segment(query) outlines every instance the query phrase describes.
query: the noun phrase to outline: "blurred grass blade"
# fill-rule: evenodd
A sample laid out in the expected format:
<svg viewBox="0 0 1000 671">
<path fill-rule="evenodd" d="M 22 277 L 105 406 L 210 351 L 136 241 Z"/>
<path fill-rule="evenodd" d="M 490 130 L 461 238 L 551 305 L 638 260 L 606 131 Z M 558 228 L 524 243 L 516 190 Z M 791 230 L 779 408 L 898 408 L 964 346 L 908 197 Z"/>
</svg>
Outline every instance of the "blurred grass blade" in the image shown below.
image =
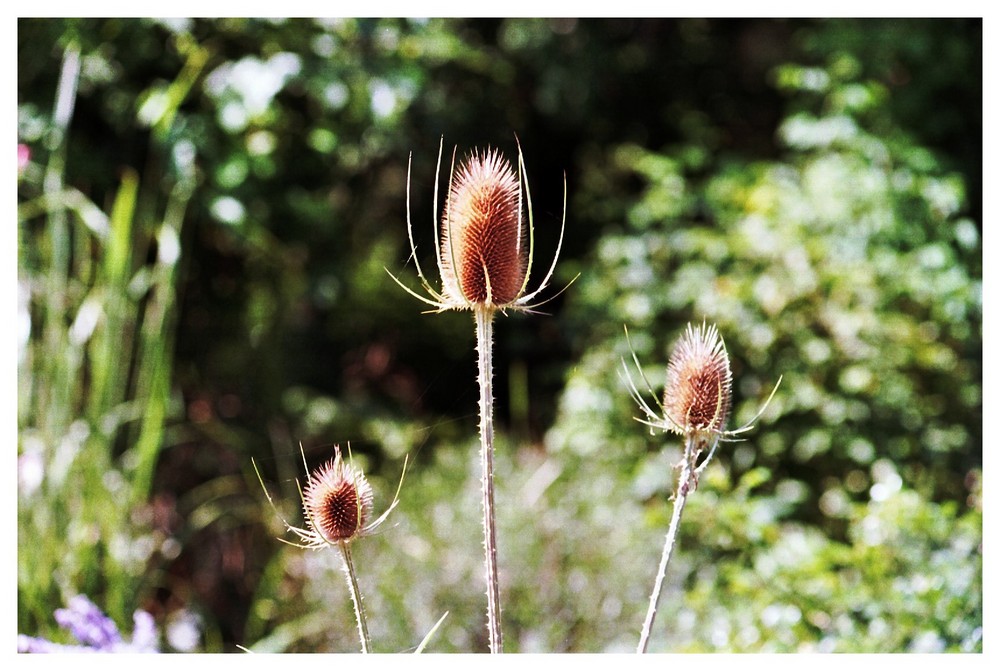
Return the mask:
<svg viewBox="0 0 1000 671">
<path fill-rule="evenodd" d="M 129 168 L 123 175 L 122 182 L 114 203 L 110 219 L 110 228 L 99 273 L 98 283 L 104 294 L 104 327 L 92 344 L 92 385 L 89 398 L 88 416 L 94 421 L 99 421 L 101 415 L 117 406 L 126 396 L 131 357 L 116 355 L 116 352 L 131 352 L 134 334 L 136 306 L 130 304 L 126 291 L 132 264 L 132 230 L 139 184 L 138 174 Z"/>
<path fill-rule="evenodd" d="M 144 501 L 149 493 L 157 455 L 161 446 L 170 398 L 172 371 L 177 270 L 181 257 L 180 233 L 187 205 L 193 193 L 193 155 L 183 169 L 184 173 L 174 187 L 157 238 L 157 260 L 154 268 L 151 295 L 141 330 L 136 397 L 145 403 L 139 437 L 134 447 L 136 458 L 132 486 L 133 502 Z"/>
<path fill-rule="evenodd" d="M 422 653 L 426 646 L 437 631 L 449 613 L 447 610 L 436 623 L 428 632 L 413 653 L 418 654 Z"/>
<path fill-rule="evenodd" d="M 58 209 L 66 209 L 73 213 L 98 239 L 103 241 L 108 236 L 109 222 L 108 216 L 80 191 L 72 187 L 66 187 L 63 191 L 56 193 L 44 193 L 38 197 L 18 204 L 18 222 L 25 222 L 49 213 Z"/>
<path fill-rule="evenodd" d="M 153 128 L 155 140 L 165 143 L 173 126 L 177 111 L 189 93 L 208 60 L 209 51 L 195 42 L 191 37 L 181 38 L 180 50 L 187 51 L 188 57 L 182 70 L 178 76 L 168 87 L 164 94 L 165 100 L 165 107 L 162 113 L 156 121 Z"/>
<path fill-rule="evenodd" d="M 51 438 L 70 420 L 71 374 L 67 369 L 67 362 L 61 354 L 66 350 L 68 337 L 64 315 L 71 256 L 70 251 L 71 242 L 65 210 L 57 207 L 49 212 L 47 228 L 51 253 L 49 271 L 46 278 L 46 304 L 43 321 L 46 355 L 42 360 L 43 372 L 53 383 L 46 389 L 51 393 L 39 399 L 39 412 L 42 425 Z M 43 180 L 43 191 L 47 196 L 63 192 L 67 134 L 73 111 L 80 71 L 80 54 L 78 45 L 71 41 L 64 53 L 53 112 L 53 125 L 46 140 L 50 155 Z"/>
</svg>

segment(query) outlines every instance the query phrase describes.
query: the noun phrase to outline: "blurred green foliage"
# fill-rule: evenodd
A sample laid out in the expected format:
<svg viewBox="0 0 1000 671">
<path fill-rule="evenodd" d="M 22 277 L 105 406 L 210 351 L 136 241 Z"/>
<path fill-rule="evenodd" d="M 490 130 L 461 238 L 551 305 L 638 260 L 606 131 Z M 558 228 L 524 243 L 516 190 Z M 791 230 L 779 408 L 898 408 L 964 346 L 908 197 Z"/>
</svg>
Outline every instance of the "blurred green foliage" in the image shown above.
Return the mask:
<svg viewBox="0 0 1000 671">
<path fill-rule="evenodd" d="M 582 277 L 540 315 L 513 316 L 497 322 L 497 499 L 505 639 L 512 652 L 633 651 L 669 517 L 676 441 L 644 430 L 619 375 L 628 352 L 623 326 L 655 388 L 670 350 L 686 321 L 717 323 L 733 361 L 737 425 L 751 418 L 780 374 L 785 380 L 754 433 L 721 451 L 689 502 L 651 647 L 655 651 L 982 651 L 982 32 L 978 20 L 276 20 L 21 19 L 18 25 L 18 136 L 32 156 L 19 176 L 19 523 L 18 626 L 22 633 L 60 638 L 51 612 L 74 592 L 85 592 L 122 625 L 139 606 L 157 615 L 169 650 L 356 651 L 351 605 L 334 552 L 308 553 L 275 542 L 282 531 L 252 473 L 254 457 L 288 520 L 298 520 L 299 443 L 313 467 L 347 441 L 376 488 L 376 512 L 390 500 L 405 454 L 412 465 L 389 525 L 354 550 L 376 652 L 412 650 L 445 611 L 449 612 L 428 651 L 485 651 L 473 323 L 467 314 L 428 315 L 385 274 L 385 267 L 416 284 L 406 238 L 407 157 L 412 152 L 410 199 L 420 261 L 432 268 L 432 203 L 437 145 L 524 147 L 542 261 L 556 247 L 565 170 L 570 197 L 566 240 L 554 284 Z"/>
</svg>

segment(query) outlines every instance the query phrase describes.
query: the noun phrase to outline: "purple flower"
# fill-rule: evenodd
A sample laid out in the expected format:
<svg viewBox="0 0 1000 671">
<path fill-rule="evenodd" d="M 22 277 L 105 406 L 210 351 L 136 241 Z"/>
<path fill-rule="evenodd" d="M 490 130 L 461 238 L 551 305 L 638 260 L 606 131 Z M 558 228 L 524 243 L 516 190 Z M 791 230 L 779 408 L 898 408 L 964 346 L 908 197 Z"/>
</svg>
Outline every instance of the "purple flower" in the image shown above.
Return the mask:
<svg viewBox="0 0 1000 671">
<path fill-rule="evenodd" d="M 35 638 L 22 635 L 18 635 L 18 652 L 38 653 L 87 652 L 128 653 L 157 653 L 157 633 L 153 618 L 149 613 L 141 610 L 135 612 L 133 634 L 130 642 L 124 641 L 115 623 L 85 596 L 77 595 L 71 599 L 67 608 L 55 610 L 54 616 L 59 626 L 70 631 L 81 645 L 62 645 L 40 638 Z"/>
</svg>

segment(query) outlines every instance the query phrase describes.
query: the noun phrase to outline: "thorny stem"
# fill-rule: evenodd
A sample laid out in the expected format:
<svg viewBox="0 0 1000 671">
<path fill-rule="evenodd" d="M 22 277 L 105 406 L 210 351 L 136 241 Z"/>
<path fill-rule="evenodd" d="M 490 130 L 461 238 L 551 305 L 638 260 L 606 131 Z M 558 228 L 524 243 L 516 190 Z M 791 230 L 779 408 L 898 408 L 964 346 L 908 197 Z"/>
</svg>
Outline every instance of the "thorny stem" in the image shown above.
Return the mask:
<svg viewBox="0 0 1000 671">
<path fill-rule="evenodd" d="M 476 325 L 480 395 L 480 425 L 484 527 L 489 639 L 491 653 L 502 653 L 501 617 L 500 608 L 494 504 L 493 465 L 493 441 L 492 348 L 493 310 L 486 308 L 478 308 L 474 310 Z"/>
<path fill-rule="evenodd" d="M 371 651 L 370 641 L 364 609 L 349 544 L 342 541 L 338 545 L 342 555 L 344 564 L 344 572 L 347 578 L 348 586 L 354 606 L 362 653 L 366 654 Z"/>
<path fill-rule="evenodd" d="M 688 496 L 697 487 L 697 474 L 694 467 L 699 451 L 696 437 L 690 436 L 686 441 L 680 476 L 675 491 L 672 518 L 665 539 L 664 547 L 644 624 L 641 633 L 637 653 L 646 653 L 667 568 L 675 542 L 682 513 Z"/>
</svg>

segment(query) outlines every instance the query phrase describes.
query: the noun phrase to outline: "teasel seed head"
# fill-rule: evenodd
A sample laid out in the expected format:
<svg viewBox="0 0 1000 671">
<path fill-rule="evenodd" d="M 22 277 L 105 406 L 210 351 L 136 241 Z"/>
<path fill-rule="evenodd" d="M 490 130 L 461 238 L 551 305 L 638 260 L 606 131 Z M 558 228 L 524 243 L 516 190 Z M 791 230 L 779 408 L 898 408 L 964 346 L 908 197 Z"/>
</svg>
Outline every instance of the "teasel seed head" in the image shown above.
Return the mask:
<svg viewBox="0 0 1000 671">
<path fill-rule="evenodd" d="M 307 477 L 306 488 L 298 487 L 306 521 L 305 527 L 294 526 L 282 516 L 265 484 L 255 461 L 251 459 L 256 475 L 269 503 L 287 530 L 296 536 L 299 542 L 278 539 L 292 546 L 315 550 L 330 546 L 344 550 L 349 542 L 359 537 L 374 533 L 385 521 L 398 504 L 408 459 L 404 460 L 403 470 L 393 500 L 385 511 L 376 519 L 370 521 L 373 505 L 373 490 L 362 472 L 349 463 L 344 462 L 339 445 L 334 445 L 335 457 L 310 473 L 306 465 Z M 300 446 L 303 464 L 306 464 L 304 449 Z M 350 458 L 350 442 L 347 447 Z"/>
<path fill-rule="evenodd" d="M 495 149 L 481 153 L 475 151 L 461 164 L 452 183 L 443 216 L 440 254 L 444 297 L 450 302 L 468 304 L 475 308 L 503 307 L 514 303 L 523 294 L 527 264 L 527 254 L 521 204 L 521 182 L 508 161 Z"/>
<path fill-rule="evenodd" d="M 704 324 L 697 329 L 689 325 L 676 346 L 668 363 L 663 406 L 670 430 L 682 435 L 709 438 L 725 434 L 725 425 L 732 405 L 732 380 L 728 355 L 723 341 L 714 325 L 708 326 Z"/>
<path fill-rule="evenodd" d="M 566 181 L 564 176 L 563 213 L 559 238 L 551 265 L 537 288 L 527 291 L 534 258 L 534 224 L 531 196 L 519 142 L 516 168 L 495 149 L 475 150 L 465 158 L 456 174 L 454 151 L 452 157 L 448 193 L 439 228 L 435 222 L 435 253 L 441 284 L 440 290 L 433 287 L 421 268 L 414 239 L 409 205 L 410 165 L 407 171 L 407 228 L 411 255 L 425 295 L 413 290 L 386 268 L 391 278 L 411 295 L 431 306 L 435 312 L 450 310 L 470 310 L 490 315 L 509 310 L 531 312 L 564 291 L 576 277 L 554 295 L 542 300 L 535 299 L 549 285 L 561 250 L 566 216 Z M 438 216 L 438 187 L 435 181 L 434 198 L 435 221 Z M 442 137 L 437 168 L 439 174 L 444 145 Z"/>
<path fill-rule="evenodd" d="M 352 541 L 366 529 L 373 507 L 373 491 L 363 472 L 343 460 L 339 447 L 335 445 L 335 457 L 311 473 L 302 495 L 303 505 L 308 527 L 316 536 L 317 541 L 333 544 Z"/>
</svg>

